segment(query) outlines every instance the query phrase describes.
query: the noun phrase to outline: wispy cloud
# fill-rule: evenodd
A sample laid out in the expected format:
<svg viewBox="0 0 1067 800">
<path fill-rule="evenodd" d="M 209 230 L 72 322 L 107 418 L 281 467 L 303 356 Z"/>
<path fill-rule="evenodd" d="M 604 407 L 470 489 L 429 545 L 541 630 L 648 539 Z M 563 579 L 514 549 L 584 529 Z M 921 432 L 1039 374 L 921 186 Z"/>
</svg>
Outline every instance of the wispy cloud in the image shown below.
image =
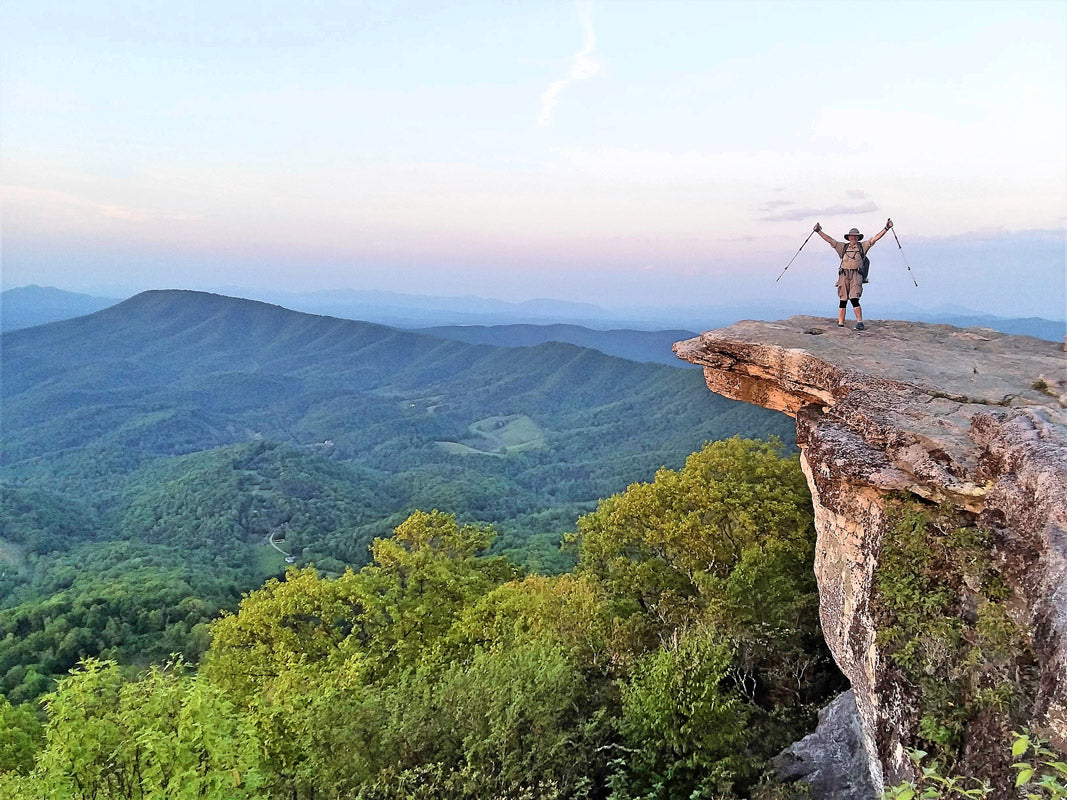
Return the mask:
<svg viewBox="0 0 1067 800">
<path fill-rule="evenodd" d="M 99 219 L 133 223 L 140 223 L 165 221 L 184 221 L 200 219 L 199 215 L 169 213 L 93 200 L 66 192 L 49 189 L 41 189 L 18 185 L 5 186 L 4 197 L 5 203 L 50 209 L 54 211 L 79 212 Z"/>
<path fill-rule="evenodd" d="M 783 208 L 792 205 L 792 201 L 778 200 L 772 200 L 763 204 L 761 210 L 768 213 L 775 211 L 780 208 Z"/>
<path fill-rule="evenodd" d="M 592 0 L 579 0 L 576 4 L 583 33 L 583 42 L 581 48 L 573 57 L 570 69 L 565 77 L 552 82 L 541 95 L 538 125 L 545 126 L 550 125 L 552 113 L 557 104 L 560 93 L 573 82 L 587 79 L 597 74 L 602 69 L 602 64 L 596 57 L 596 38 L 592 20 Z"/>
<path fill-rule="evenodd" d="M 798 221 L 816 217 L 866 213 L 878 210 L 878 206 L 871 200 L 865 202 L 850 204 L 838 204 L 820 208 L 802 207 L 782 208 L 782 201 L 774 201 L 764 204 L 761 210 L 767 213 L 759 219 L 766 221 Z"/>
</svg>

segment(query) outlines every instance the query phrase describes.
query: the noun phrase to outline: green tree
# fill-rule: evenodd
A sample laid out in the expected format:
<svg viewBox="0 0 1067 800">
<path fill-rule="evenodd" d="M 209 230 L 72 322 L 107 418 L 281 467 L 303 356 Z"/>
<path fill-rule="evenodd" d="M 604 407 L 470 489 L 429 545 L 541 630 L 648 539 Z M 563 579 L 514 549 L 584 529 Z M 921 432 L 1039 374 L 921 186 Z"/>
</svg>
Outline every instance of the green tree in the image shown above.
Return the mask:
<svg viewBox="0 0 1067 800">
<path fill-rule="evenodd" d="M 398 719 L 413 718 L 415 701 L 436 689 L 436 672 L 418 670 L 424 654 L 431 653 L 467 606 L 517 572 L 505 560 L 477 555 L 491 544 L 491 529 L 458 525 L 453 516 L 437 512 L 415 512 L 397 528 L 393 537 L 374 541 L 374 562 L 356 573 L 349 571 L 337 579 L 321 578 L 313 569 L 289 570 L 284 581 L 273 581 L 244 599 L 237 613 L 225 616 L 213 626 L 213 643 L 203 673 L 247 709 L 265 751 L 271 796 L 311 798 L 321 791 L 351 792 L 391 765 L 435 757 L 415 747 L 394 734 Z"/>
<path fill-rule="evenodd" d="M 282 581 L 271 579 L 260 589 L 246 596 L 236 613 L 224 613 L 211 627 L 212 643 L 202 668 L 206 674 L 240 703 L 246 704 L 255 696 L 271 690 L 272 682 L 296 667 L 324 663 L 336 667 L 341 654 L 339 648 L 350 635 L 362 612 L 365 593 L 359 575 L 349 571 L 336 580 L 322 579 L 313 568 L 290 568 Z"/>
<path fill-rule="evenodd" d="M 491 528 L 469 525 L 459 526 L 454 516 L 437 511 L 429 512 L 416 511 L 396 529 L 393 537 L 375 540 L 372 550 L 374 563 L 360 571 L 366 587 L 365 606 L 360 622 L 362 641 L 372 658 L 385 670 L 412 664 L 416 657 L 450 629 L 458 614 L 469 604 L 497 585 L 517 576 L 517 571 L 505 558 L 476 556 L 491 545 L 494 534 Z"/>
<path fill-rule="evenodd" d="M 627 778 L 615 778 L 616 798 L 719 797 L 758 775 L 761 765 L 749 750 L 753 734 L 748 725 L 752 713 L 740 694 L 731 690 L 727 679 L 732 665 L 732 647 L 712 631 L 692 630 L 674 646 L 662 648 L 646 655 L 636 666 L 624 688 L 622 728 L 630 755 Z"/>
<path fill-rule="evenodd" d="M 28 705 L 13 707 L 4 696 L 0 694 L 0 773 L 11 772 L 24 774 L 29 772 L 33 765 L 35 755 L 43 743 L 43 731 L 35 713 Z"/>
<path fill-rule="evenodd" d="M 255 730 L 264 754 L 265 794 L 281 798 L 313 798 L 319 791 L 350 789 L 373 775 L 373 744 L 382 715 L 375 705 L 380 693 L 368 690 L 367 662 L 357 629 L 368 595 L 361 575 L 348 571 L 337 579 L 321 578 L 312 568 L 288 570 L 285 581 L 273 580 L 244 599 L 237 613 L 224 616 L 212 626 L 213 642 L 202 669 L 204 676 L 242 706 Z"/>
<path fill-rule="evenodd" d="M 638 752 L 627 760 L 637 782 L 630 786 L 622 775 L 617 789 L 645 794 L 669 785 L 674 795 L 736 781 L 741 789 L 755 776 L 755 767 L 810 728 L 817 708 L 844 683 L 821 639 L 818 620 L 818 597 L 812 570 L 814 535 L 810 495 L 796 457 L 785 457 L 778 443 L 734 439 L 709 444 L 688 458 L 683 470 L 660 470 L 652 483 L 632 485 L 626 492 L 603 501 L 595 512 L 580 519 L 577 533 L 568 540 L 578 546 L 579 574 L 600 583 L 613 608 L 613 642 L 618 662 L 636 664 L 625 684 L 623 726 Z M 722 725 L 714 719 L 728 709 L 737 713 L 735 722 L 760 729 L 760 736 L 750 738 L 722 730 L 720 739 L 682 733 Z M 657 721 L 651 710 L 661 701 L 670 721 Z M 707 658 L 706 669 L 693 669 L 690 662 Z M 672 742 L 669 753 L 659 749 L 658 741 Z M 674 670 L 687 673 L 685 686 L 670 682 L 683 679 Z"/>
<path fill-rule="evenodd" d="M 446 713 L 463 734 L 460 767 L 464 764 L 480 778 L 478 796 L 500 796 L 524 788 L 532 792 L 558 791 L 565 796 L 573 796 L 583 784 L 596 778 L 596 746 L 603 737 L 598 713 L 589 704 L 590 685 L 569 651 L 558 643 L 537 638 L 507 647 L 477 648 L 466 663 L 455 663 L 440 679 L 437 697 L 451 706 Z"/>
<path fill-rule="evenodd" d="M 135 800 L 192 800 L 196 798 L 238 799 L 259 797 L 258 744 L 254 731 L 239 712 L 215 688 L 184 673 L 180 663 L 167 668 L 152 668 L 137 681 L 125 681 L 116 663 L 89 660 L 61 682 L 45 702 L 48 715 L 45 746 L 38 756 L 36 768 L 28 777 L 8 782 L 15 787 L 14 798 L 46 797 L 67 800 L 94 800 L 102 797 Z"/>
<path fill-rule="evenodd" d="M 619 676 L 624 654 L 619 649 L 615 634 L 615 622 L 608 596 L 599 582 L 589 576 L 567 574 L 556 577 L 532 576 L 502 584 L 477 600 L 456 621 L 442 645 L 442 653 L 455 660 L 478 647 L 515 647 L 533 639 L 541 639 L 561 645 L 582 668 L 610 678 Z"/>
<path fill-rule="evenodd" d="M 396 761 L 410 770 L 428 762 L 446 765 L 476 788 L 474 796 L 501 796 L 526 792 L 533 796 L 579 796 L 606 781 L 610 759 L 618 744 L 618 677 L 623 671 L 613 654 L 611 610 L 601 589 L 593 580 L 566 575 L 555 578 L 532 576 L 500 585 L 469 606 L 432 650 L 427 651 L 396 694 L 398 702 L 388 729 L 398 744 Z"/>
<path fill-rule="evenodd" d="M 580 519 L 576 539 L 579 543 L 580 569 L 602 578 L 621 595 L 634 598 L 644 609 L 656 612 L 670 595 L 679 603 L 694 592 L 694 578 L 699 574 L 726 577 L 731 573 L 748 547 L 772 541 L 794 542 L 803 547 L 812 540 L 813 526 L 810 494 L 796 458 L 783 458 L 781 443 L 734 439 L 711 443 L 689 457 L 681 470 L 660 469 L 651 483 L 631 485 L 626 492 L 602 501 L 595 512 Z M 670 613 L 663 609 L 665 622 Z"/>
</svg>

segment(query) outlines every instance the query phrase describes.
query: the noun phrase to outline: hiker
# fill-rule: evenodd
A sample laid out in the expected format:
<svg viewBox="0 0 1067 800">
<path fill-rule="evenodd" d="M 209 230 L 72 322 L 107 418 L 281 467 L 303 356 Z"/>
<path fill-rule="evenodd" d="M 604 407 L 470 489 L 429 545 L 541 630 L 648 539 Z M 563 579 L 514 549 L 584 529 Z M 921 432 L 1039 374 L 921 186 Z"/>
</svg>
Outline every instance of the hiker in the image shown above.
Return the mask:
<svg viewBox="0 0 1067 800">
<path fill-rule="evenodd" d="M 845 236 L 847 243 L 838 242 L 822 232 L 821 224 L 815 224 L 814 229 L 835 251 L 841 259 L 837 284 L 839 301 L 838 326 L 843 328 L 848 301 L 852 304 L 857 322 L 856 330 L 864 330 L 860 300 L 862 292 L 863 277 L 860 270 L 864 257 L 870 249 L 893 225 L 891 218 L 883 229 L 869 240 L 862 241 L 863 237 L 857 228 L 853 227 Z"/>
</svg>

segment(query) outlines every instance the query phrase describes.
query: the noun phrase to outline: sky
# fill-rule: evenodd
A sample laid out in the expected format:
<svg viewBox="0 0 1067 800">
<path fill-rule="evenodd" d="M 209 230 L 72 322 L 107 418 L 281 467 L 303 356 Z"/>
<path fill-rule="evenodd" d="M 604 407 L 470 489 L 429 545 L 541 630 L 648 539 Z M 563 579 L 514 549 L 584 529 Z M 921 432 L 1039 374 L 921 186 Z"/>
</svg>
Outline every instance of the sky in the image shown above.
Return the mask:
<svg viewBox="0 0 1067 800">
<path fill-rule="evenodd" d="M 1061 0 L 877 2 L 639 1 L 359 2 L 68 2 L 0 0 L 0 262 L 4 289 L 34 283 L 116 297 L 151 288 L 240 286 L 295 291 L 349 288 L 520 299 L 551 297 L 615 306 L 721 304 L 762 299 L 835 306 L 836 259 L 825 243 L 812 236 L 781 281 L 774 281 L 818 221 L 838 240 L 854 225 L 869 237 L 893 217 L 900 246 L 890 233 L 874 251 L 865 304 L 956 305 L 1003 316 L 1064 317 L 1067 292 L 1067 4 Z"/>
</svg>

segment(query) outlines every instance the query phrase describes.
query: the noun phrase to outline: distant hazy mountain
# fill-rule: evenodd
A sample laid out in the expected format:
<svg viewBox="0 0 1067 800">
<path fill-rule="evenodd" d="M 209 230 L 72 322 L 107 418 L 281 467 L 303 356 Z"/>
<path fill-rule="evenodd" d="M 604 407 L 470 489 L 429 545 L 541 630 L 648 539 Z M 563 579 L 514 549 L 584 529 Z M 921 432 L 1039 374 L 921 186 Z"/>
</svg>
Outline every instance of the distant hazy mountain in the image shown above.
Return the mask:
<svg viewBox="0 0 1067 800">
<path fill-rule="evenodd" d="M 1027 318 L 1001 318 L 989 315 L 983 315 L 965 311 L 961 313 L 936 311 L 930 312 L 905 311 L 894 316 L 898 319 L 948 324 L 960 327 L 987 327 L 1004 333 L 1029 336 L 1052 341 L 1062 342 L 1067 334 L 1067 322 L 1033 317 Z"/>
<path fill-rule="evenodd" d="M 401 328 L 414 329 L 432 326 L 564 323 L 596 327 L 610 327 L 624 316 L 593 304 L 550 299 L 536 299 L 520 302 L 512 302 L 474 296 L 432 296 L 368 290 L 344 290 L 313 292 L 278 292 L 228 288 L 225 293 L 276 304 L 295 310 L 324 315 L 375 322 Z"/>
<path fill-rule="evenodd" d="M 32 285 L 10 289 L 0 292 L 0 330 L 9 331 L 77 317 L 95 312 L 115 304 L 118 300 L 65 291 L 57 288 Z"/>
<path fill-rule="evenodd" d="M 696 332 L 681 330 L 648 331 L 636 330 L 596 330 L 574 325 L 556 324 L 548 325 L 447 326 L 419 329 L 418 332 L 474 344 L 487 344 L 509 347 L 526 347 L 551 342 L 563 342 L 594 349 L 606 354 L 640 362 L 653 362 L 682 367 L 691 366 L 679 361 L 673 354 L 671 347 L 674 342 L 696 336 Z"/>
<path fill-rule="evenodd" d="M 621 329 L 641 331 L 678 330 L 702 331 L 725 326 L 742 319 L 774 320 L 812 312 L 809 304 L 734 303 L 730 305 L 608 308 L 593 304 L 549 299 L 539 299 L 516 303 L 474 296 L 445 297 L 376 291 L 345 290 L 299 293 L 285 293 L 229 288 L 224 293 L 273 303 L 305 312 L 373 322 L 413 330 L 475 326 L 490 327 L 516 325 L 546 326 L 555 325 L 582 327 L 597 331 Z M 879 317 L 930 321 L 961 326 L 983 326 L 1004 332 L 1062 341 L 1065 325 L 1063 320 L 1001 318 L 960 307 L 945 306 L 929 311 L 904 306 L 880 311 Z M 490 341 L 464 337 L 464 341 Z"/>
</svg>

